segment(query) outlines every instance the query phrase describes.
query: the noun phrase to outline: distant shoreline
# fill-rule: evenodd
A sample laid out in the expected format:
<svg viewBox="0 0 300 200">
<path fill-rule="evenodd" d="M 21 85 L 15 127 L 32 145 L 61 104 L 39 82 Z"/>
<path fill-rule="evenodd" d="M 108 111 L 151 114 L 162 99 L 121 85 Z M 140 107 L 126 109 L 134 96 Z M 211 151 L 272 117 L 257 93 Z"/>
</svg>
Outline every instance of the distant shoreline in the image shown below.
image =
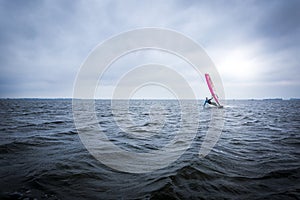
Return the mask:
<svg viewBox="0 0 300 200">
<path fill-rule="evenodd" d="M 48 97 L 43 98 L 29 97 L 21 98 L 17 98 L 1 97 L 0 100 L 75 100 L 73 99 L 80 100 L 113 100 L 113 99 L 103 98 L 90 99 L 80 98 L 82 99 L 76 98 L 46 98 Z M 225 101 L 277 101 L 294 100 L 300 100 L 300 98 L 286 98 L 288 99 L 280 98 L 251 98 L 247 99 L 225 99 Z M 152 98 L 154 99 L 130 99 L 133 100 L 179 100 L 177 99 L 156 99 Z M 114 99 L 115 100 L 129 100 L 127 99 Z M 196 100 L 194 99 L 181 99 L 184 100 Z M 199 101 L 205 100 L 203 99 L 195 99 Z"/>
</svg>

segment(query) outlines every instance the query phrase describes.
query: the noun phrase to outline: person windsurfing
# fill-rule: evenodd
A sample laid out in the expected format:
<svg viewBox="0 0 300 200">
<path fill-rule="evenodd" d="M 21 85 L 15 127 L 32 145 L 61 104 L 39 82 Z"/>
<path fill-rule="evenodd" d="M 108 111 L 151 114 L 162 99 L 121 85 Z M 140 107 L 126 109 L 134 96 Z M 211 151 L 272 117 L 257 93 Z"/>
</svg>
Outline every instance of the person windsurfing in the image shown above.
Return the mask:
<svg viewBox="0 0 300 200">
<path fill-rule="evenodd" d="M 219 106 L 214 102 L 212 102 L 213 97 L 212 96 L 209 100 L 208 97 L 206 97 L 203 107 L 205 107 L 206 103 L 211 104 L 209 105 L 213 105 L 217 107 Z"/>
</svg>

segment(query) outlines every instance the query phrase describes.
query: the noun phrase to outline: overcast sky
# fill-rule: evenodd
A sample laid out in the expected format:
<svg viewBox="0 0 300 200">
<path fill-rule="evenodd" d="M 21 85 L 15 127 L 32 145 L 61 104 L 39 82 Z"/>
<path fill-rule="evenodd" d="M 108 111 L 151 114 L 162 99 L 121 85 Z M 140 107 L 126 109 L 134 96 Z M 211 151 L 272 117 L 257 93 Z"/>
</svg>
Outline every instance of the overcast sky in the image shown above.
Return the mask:
<svg viewBox="0 0 300 200">
<path fill-rule="evenodd" d="M 112 36 L 132 29 L 146 27 L 159 27 L 175 30 L 193 39 L 203 47 L 214 62 L 223 81 L 226 98 L 243 98 L 300 97 L 300 0 L 231 1 L 227 0 L 203 1 L 136 1 L 48 0 L 44 1 L 40 0 L 0 0 L 0 97 L 72 97 L 73 89 L 73 84 L 80 66 L 95 46 Z M 111 79 L 120 72 L 117 66 L 106 79 L 108 87 Z M 154 57 L 155 53 L 150 54 L 147 59 Z M 138 54 L 134 56 L 144 56 Z M 203 91 L 204 95 L 208 91 Z"/>
</svg>

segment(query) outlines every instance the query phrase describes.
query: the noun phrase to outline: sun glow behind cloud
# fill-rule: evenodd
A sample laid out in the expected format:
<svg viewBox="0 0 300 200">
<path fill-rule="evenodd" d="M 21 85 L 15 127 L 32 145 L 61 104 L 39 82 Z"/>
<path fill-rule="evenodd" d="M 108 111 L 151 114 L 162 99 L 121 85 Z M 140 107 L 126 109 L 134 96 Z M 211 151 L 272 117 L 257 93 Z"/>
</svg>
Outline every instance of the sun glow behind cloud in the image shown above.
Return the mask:
<svg viewBox="0 0 300 200">
<path fill-rule="evenodd" d="M 227 82 L 253 81 L 254 80 L 261 75 L 260 74 L 259 66 L 260 68 L 258 57 L 255 56 L 255 49 L 251 48 L 243 47 L 239 47 L 234 49 L 222 52 L 222 55 L 218 55 L 217 58 L 219 58 L 215 61 L 219 71 Z"/>
</svg>

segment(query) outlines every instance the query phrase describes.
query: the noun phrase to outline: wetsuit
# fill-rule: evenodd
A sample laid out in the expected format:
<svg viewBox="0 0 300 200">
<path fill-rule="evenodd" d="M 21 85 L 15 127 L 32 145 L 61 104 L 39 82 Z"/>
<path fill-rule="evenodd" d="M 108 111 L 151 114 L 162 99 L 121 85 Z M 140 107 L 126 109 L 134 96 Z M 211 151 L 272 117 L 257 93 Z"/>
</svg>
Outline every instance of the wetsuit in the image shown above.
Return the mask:
<svg viewBox="0 0 300 200">
<path fill-rule="evenodd" d="M 211 101 L 213 98 L 213 97 L 209 99 L 207 97 L 206 99 L 203 106 L 207 105 L 205 104 L 207 103 L 211 105 L 218 106 L 215 102 L 211 102 Z"/>
</svg>

